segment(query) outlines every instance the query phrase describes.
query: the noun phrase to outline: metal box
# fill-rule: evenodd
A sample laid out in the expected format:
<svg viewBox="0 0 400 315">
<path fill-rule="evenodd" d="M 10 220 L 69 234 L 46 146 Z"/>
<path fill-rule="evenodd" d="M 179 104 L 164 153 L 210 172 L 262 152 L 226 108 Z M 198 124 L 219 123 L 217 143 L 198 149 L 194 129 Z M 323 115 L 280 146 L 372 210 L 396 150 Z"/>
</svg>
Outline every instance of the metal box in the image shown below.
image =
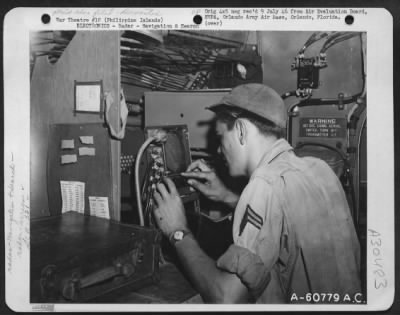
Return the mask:
<svg viewBox="0 0 400 315">
<path fill-rule="evenodd" d="M 154 91 L 145 93 L 145 126 L 176 125 L 180 125 L 184 124 L 188 126 L 189 137 L 189 141 L 191 148 L 198 149 L 207 149 L 210 123 L 214 116 L 213 112 L 205 108 L 220 101 L 224 95 L 228 94 L 231 90 L 212 90 L 190 91 L 168 92 L 162 92 Z"/>
<path fill-rule="evenodd" d="M 128 292 L 158 281 L 159 277 L 159 256 L 161 235 L 158 230 L 132 225 L 127 225 L 100 218 L 82 215 L 75 212 L 68 212 L 58 216 L 50 217 L 31 221 L 31 282 L 30 293 L 31 303 L 47 303 L 90 302 L 97 301 L 111 303 L 115 295 L 124 290 Z"/>
</svg>

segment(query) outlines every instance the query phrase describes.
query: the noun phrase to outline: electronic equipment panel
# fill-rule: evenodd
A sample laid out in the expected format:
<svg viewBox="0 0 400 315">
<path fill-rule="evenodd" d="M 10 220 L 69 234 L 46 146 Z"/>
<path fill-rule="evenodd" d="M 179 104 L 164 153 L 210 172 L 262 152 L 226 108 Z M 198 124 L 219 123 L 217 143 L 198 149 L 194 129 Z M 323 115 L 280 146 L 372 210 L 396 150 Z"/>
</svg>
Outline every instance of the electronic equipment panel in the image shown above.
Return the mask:
<svg viewBox="0 0 400 315">
<path fill-rule="evenodd" d="M 205 108 L 211 105 L 215 104 L 221 100 L 223 96 L 229 93 L 230 89 L 226 90 L 214 90 L 192 91 L 167 92 L 153 91 L 145 93 L 145 126 L 155 126 L 168 124 L 169 125 L 179 125 L 186 124 L 188 129 L 190 138 L 189 140 L 191 149 L 195 149 L 208 150 L 208 142 L 210 125 L 215 113 Z"/>
<path fill-rule="evenodd" d="M 149 145 L 147 158 L 149 162 L 148 167 L 150 171 L 149 178 L 151 185 L 155 184 L 163 179 L 163 177 L 167 177 L 173 180 L 181 197 L 186 201 L 186 199 L 194 196 L 194 192 L 187 183 L 180 173 L 185 171 L 191 162 L 191 159 L 189 143 L 189 133 L 186 125 L 174 125 L 170 126 L 157 126 L 147 127 L 145 130 L 145 134 L 147 138 L 151 137 L 160 132 L 165 133 L 165 141 L 153 142 Z"/>
</svg>

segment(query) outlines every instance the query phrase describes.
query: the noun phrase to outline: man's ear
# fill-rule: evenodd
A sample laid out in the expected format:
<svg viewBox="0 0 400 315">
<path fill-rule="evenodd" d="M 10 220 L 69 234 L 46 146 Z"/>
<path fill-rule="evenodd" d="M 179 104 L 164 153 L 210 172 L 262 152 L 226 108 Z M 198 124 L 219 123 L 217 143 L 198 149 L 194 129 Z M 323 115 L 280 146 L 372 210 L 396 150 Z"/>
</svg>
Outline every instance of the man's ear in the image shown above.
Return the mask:
<svg viewBox="0 0 400 315">
<path fill-rule="evenodd" d="M 244 144 L 246 141 L 247 132 L 247 128 L 246 124 L 243 119 L 240 119 L 240 118 L 235 121 L 235 129 L 237 133 L 238 138 L 241 145 L 245 145 Z"/>
</svg>

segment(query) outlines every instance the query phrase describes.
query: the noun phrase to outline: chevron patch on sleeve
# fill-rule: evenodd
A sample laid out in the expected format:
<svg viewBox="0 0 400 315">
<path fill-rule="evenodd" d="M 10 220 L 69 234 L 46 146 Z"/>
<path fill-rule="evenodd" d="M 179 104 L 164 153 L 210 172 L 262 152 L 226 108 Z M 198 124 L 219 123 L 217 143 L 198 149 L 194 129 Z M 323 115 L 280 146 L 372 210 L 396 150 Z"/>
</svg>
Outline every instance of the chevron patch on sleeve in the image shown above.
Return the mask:
<svg viewBox="0 0 400 315">
<path fill-rule="evenodd" d="M 240 237 L 242 233 L 247 224 L 247 223 L 251 224 L 255 227 L 260 230 L 263 224 L 263 220 L 261 216 L 254 211 L 250 206 L 249 203 L 246 207 L 246 209 L 241 222 L 240 225 L 239 235 Z"/>
</svg>

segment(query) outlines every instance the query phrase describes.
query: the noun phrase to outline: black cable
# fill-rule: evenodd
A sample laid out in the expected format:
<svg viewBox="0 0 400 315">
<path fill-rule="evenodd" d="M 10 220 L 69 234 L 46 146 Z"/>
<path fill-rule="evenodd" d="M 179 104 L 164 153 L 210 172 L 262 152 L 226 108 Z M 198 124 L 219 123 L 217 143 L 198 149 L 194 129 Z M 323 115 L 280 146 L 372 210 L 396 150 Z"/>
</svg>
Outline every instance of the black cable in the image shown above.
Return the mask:
<svg viewBox="0 0 400 315">
<path fill-rule="evenodd" d="M 349 192 L 351 200 L 353 213 L 353 222 L 356 227 L 358 226 L 359 218 L 359 210 L 356 204 L 356 199 L 353 182 L 353 177 L 349 169 L 348 168 L 347 177 L 349 182 L 348 185 Z"/>
<path fill-rule="evenodd" d="M 328 49 L 340 42 L 347 40 L 360 34 L 357 32 L 348 32 L 338 36 L 337 35 L 334 39 L 326 41 L 320 52 L 320 54 L 325 53 L 327 49 Z"/>
<path fill-rule="evenodd" d="M 173 65 L 177 68 L 179 72 L 177 73 L 181 74 L 185 74 L 186 73 L 180 66 L 176 60 L 175 60 L 163 50 L 159 48 L 155 48 L 162 53 L 171 61 L 172 65 Z"/>
<path fill-rule="evenodd" d="M 313 106 L 334 105 L 340 104 L 339 103 L 339 99 L 334 98 L 336 99 L 309 98 L 301 101 L 298 103 L 292 105 L 288 110 L 289 113 L 291 113 L 294 107 L 298 106 L 296 107 Z M 341 101 L 342 104 L 347 104 L 356 102 L 361 93 L 356 94 L 350 97 L 344 98 Z"/>
<path fill-rule="evenodd" d="M 148 172 L 149 167 L 147 165 L 146 167 L 144 177 L 144 181 L 142 187 L 141 194 L 142 198 L 143 198 L 145 191 L 146 187 L 147 189 L 149 177 L 148 174 L 149 176 L 149 170 Z"/>
<path fill-rule="evenodd" d="M 365 63 L 364 48 L 365 50 L 364 43 L 362 33 L 360 33 L 361 52 L 361 59 L 362 75 L 363 83 L 362 87 L 362 91 L 361 95 L 363 95 L 365 93 L 366 85 L 366 81 L 365 76 L 366 78 L 365 69 Z"/>
<path fill-rule="evenodd" d="M 329 35 L 329 33 L 325 32 L 314 32 L 309 38 L 304 45 L 300 50 L 298 53 L 298 55 L 303 55 L 307 48 L 316 42 Z"/>
<path fill-rule="evenodd" d="M 147 220 L 148 225 L 151 225 L 152 221 L 151 211 L 151 204 L 152 204 L 151 200 L 153 197 L 151 193 L 150 191 L 146 200 L 146 203 L 144 212 L 144 216 Z M 146 221 L 145 219 L 145 223 L 146 225 Z"/>
<path fill-rule="evenodd" d="M 325 53 L 326 50 L 337 44 L 341 42 L 352 38 L 358 35 L 357 33 L 353 34 L 350 34 L 346 36 L 341 37 L 331 43 L 325 47 L 325 50 L 321 51 L 321 53 Z"/>
<path fill-rule="evenodd" d="M 346 34 L 346 32 L 333 32 L 328 38 L 325 42 L 324 45 L 323 45 L 321 50 L 323 50 L 325 46 L 331 43 L 331 42 L 337 38 Z"/>
<path fill-rule="evenodd" d="M 298 55 L 303 54 L 308 47 L 313 43 L 315 42 L 315 39 L 318 33 L 319 32 L 314 32 L 308 39 L 304 45 L 300 50 L 298 53 Z"/>
</svg>

